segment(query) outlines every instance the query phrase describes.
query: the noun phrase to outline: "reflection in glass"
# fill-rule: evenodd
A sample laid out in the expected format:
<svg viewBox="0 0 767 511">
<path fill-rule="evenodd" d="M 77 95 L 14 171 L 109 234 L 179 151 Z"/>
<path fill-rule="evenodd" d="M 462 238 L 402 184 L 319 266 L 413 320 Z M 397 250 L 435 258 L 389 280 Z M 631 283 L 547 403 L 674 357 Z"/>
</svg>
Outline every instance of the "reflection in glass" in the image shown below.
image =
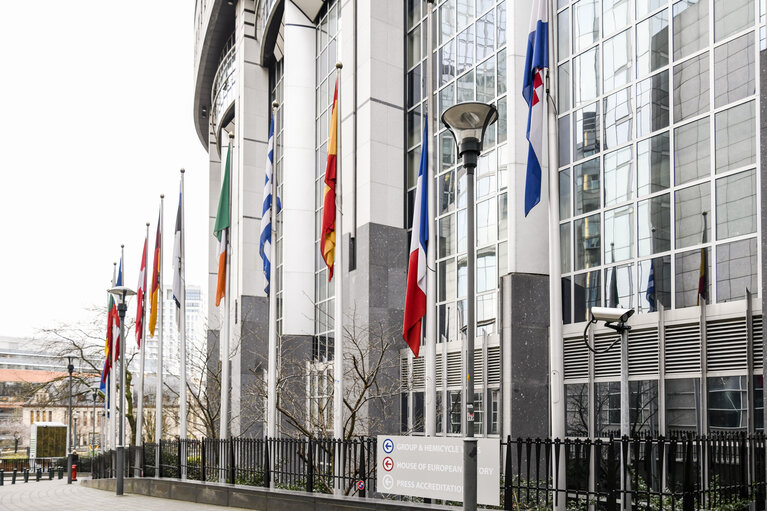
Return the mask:
<svg viewBox="0 0 767 511">
<path fill-rule="evenodd" d="M 753 375 L 753 381 L 754 389 L 752 406 L 754 411 L 754 422 L 756 431 L 764 431 L 764 412 L 763 389 L 763 375 Z"/>
<path fill-rule="evenodd" d="M 570 28 L 569 19 L 569 10 L 565 9 L 557 15 L 557 26 L 558 36 L 557 40 L 558 44 L 557 49 L 557 57 L 560 62 L 570 56 L 569 49 L 569 39 L 570 41 L 569 33 Z M 560 81 L 559 83 L 568 83 Z"/>
<path fill-rule="evenodd" d="M 595 103 L 575 112 L 574 116 L 573 157 L 573 162 L 597 153 L 601 150 L 600 138 L 599 103 Z"/>
<path fill-rule="evenodd" d="M 504 1 L 498 4 L 497 11 L 497 22 L 496 26 L 497 32 L 497 46 L 501 47 L 506 44 L 506 2 Z"/>
<path fill-rule="evenodd" d="M 407 113 L 407 122 L 408 144 L 408 148 L 412 147 L 420 143 L 421 137 L 420 132 L 423 125 L 421 117 L 420 108 L 416 108 Z"/>
<path fill-rule="evenodd" d="M 447 130 L 440 135 L 440 149 L 441 169 L 446 170 L 455 164 L 455 153 L 456 145 L 453 137 Z"/>
<path fill-rule="evenodd" d="M 563 324 L 569 324 L 572 322 L 571 313 L 572 304 L 571 289 L 571 277 L 563 277 L 561 280 L 562 304 L 562 310 Z"/>
<path fill-rule="evenodd" d="M 658 8 L 662 5 L 667 5 L 667 2 L 664 0 L 637 0 L 636 5 L 637 13 L 637 17 L 640 18 L 650 12 Z"/>
<path fill-rule="evenodd" d="M 641 261 L 638 266 L 639 300 L 639 308 L 638 312 L 656 312 L 660 303 L 666 308 L 671 308 L 671 260 L 669 255 L 648 260 Z"/>
<path fill-rule="evenodd" d="M 708 44 L 708 8 L 709 2 L 705 0 L 683 0 L 673 4 L 673 32 L 674 60 L 680 59 L 701 49 Z"/>
<path fill-rule="evenodd" d="M 477 101 L 488 103 L 492 101 L 496 94 L 495 89 L 495 74 L 496 70 L 495 61 L 495 57 L 490 58 L 476 67 L 476 81 Z"/>
<path fill-rule="evenodd" d="M 638 233 L 638 255 L 642 257 L 670 250 L 670 198 L 669 194 L 663 194 L 644 201 L 639 202 L 637 207 Z"/>
<path fill-rule="evenodd" d="M 638 195 L 641 196 L 668 188 L 670 183 L 669 170 L 669 157 L 670 153 L 669 144 L 669 133 L 665 132 L 637 143 L 637 164 L 638 186 Z"/>
<path fill-rule="evenodd" d="M 744 299 L 747 287 L 755 295 L 759 293 L 757 269 L 758 268 L 757 239 L 752 238 L 744 240 L 717 246 L 716 260 L 717 268 L 717 302 L 723 302 Z"/>
<path fill-rule="evenodd" d="M 669 94 L 668 71 L 666 70 L 640 82 L 637 83 L 637 136 L 643 136 L 657 130 L 667 127 L 669 123 Z"/>
<path fill-rule="evenodd" d="M 457 240 L 457 253 L 461 254 L 466 252 L 466 245 L 467 241 L 466 236 L 466 225 L 467 227 L 466 209 L 460 209 L 456 214 Z"/>
<path fill-rule="evenodd" d="M 558 120 L 558 137 L 559 152 L 558 150 L 559 158 L 559 166 L 561 167 L 570 163 L 570 116 L 566 115 L 559 119 Z"/>
<path fill-rule="evenodd" d="M 497 103 L 498 117 L 497 125 L 498 129 L 498 143 L 506 142 L 507 138 L 507 97 L 505 96 L 498 99 Z M 500 88 L 500 81 L 499 86 Z M 505 83 L 505 77 L 504 80 Z"/>
<path fill-rule="evenodd" d="M 495 197 L 477 203 L 476 208 L 476 242 L 477 246 L 485 245 L 496 241 L 497 223 L 497 207 Z"/>
<path fill-rule="evenodd" d="M 574 92 L 574 105 L 578 105 L 584 102 L 595 99 L 599 94 L 599 54 L 598 47 L 595 47 L 574 58 L 573 62 Z"/>
<path fill-rule="evenodd" d="M 663 10 L 637 25 L 637 77 L 641 77 L 658 69 L 668 64 L 669 53 L 668 48 L 669 35 L 668 26 L 668 10 Z"/>
<path fill-rule="evenodd" d="M 676 191 L 675 196 L 675 245 L 677 249 L 699 244 L 710 238 L 710 219 L 706 219 L 702 213 L 710 210 L 710 182 L 703 183 Z"/>
<path fill-rule="evenodd" d="M 629 381 L 629 405 L 630 437 L 634 437 L 642 434 L 649 434 L 652 436 L 657 436 L 659 430 L 658 389 L 658 380 Z"/>
<path fill-rule="evenodd" d="M 626 88 L 611 95 L 604 99 L 604 110 L 605 140 L 604 149 L 614 148 L 627 142 L 632 139 L 633 113 L 631 106 L 631 88 Z"/>
<path fill-rule="evenodd" d="M 474 63 L 474 35 L 473 24 L 460 33 L 456 39 L 457 47 L 456 73 L 459 75 L 463 73 L 472 67 Z"/>
<path fill-rule="evenodd" d="M 558 82 L 560 85 L 558 91 L 558 98 L 557 107 L 559 112 L 563 112 L 570 109 L 570 93 L 571 89 L 570 84 L 570 62 L 569 61 L 560 65 L 558 69 Z"/>
<path fill-rule="evenodd" d="M 754 0 L 714 0 L 714 31 L 715 41 L 717 42 L 741 30 L 753 25 L 755 17 Z"/>
<path fill-rule="evenodd" d="M 560 246 L 561 268 L 561 273 L 569 273 L 571 268 L 571 246 L 570 221 L 560 225 Z"/>
<path fill-rule="evenodd" d="M 559 214 L 561 221 L 570 217 L 570 203 L 571 199 L 570 188 L 570 169 L 566 169 L 559 172 Z"/>
<path fill-rule="evenodd" d="M 716 215 L 717 227 L 716 232 L 717 240 L 756 232 L 756 175 L 754 169 L 716 180 Z"/>
<path fill-rule="evenodd" d="M 708 248 L 704 248 L 683 253 L 677 253 L 675 257 L 675 308 L 680 309 L 699 305 L 698 294 L 701 281 L 703 282 L 706 303 L 710 303 L 709 281 L 708 276 L 711 270 L 710 251 Z M 705 263 L 704 278 L 701 280 L 701 262 L 702 252 L 705 252 Z"/>
<path fill-rule="evenodd" d="M 599 159 L 593 159 L 574 167 L 575 212 L 573 213 L 577 215 L 598 209 L 600 206 L 600 178 Z"/>
<path fill-rule="evenodd" d="M 439 335 L 438 342 L 449 342 L 457 340 L 457 319 L 456 306 L 453 302 L 446 304 L 438 305 L 439 311 Z"/>
<path fill-rule="evenodd" d="M 665 397 L 666 427 L 668 435 L 689 433 L 696 434 L 701 433 L 700 400 L 700 383 L 699 378 L 688 378 L 684 379 L 665 379 Z"/>
<path fill-rule="evenodd" d="M 457 102 L 459 103 L 474 100 L 474 70 L 472 70 L 456 79 Z"/>
<path fill-rule="evenodd" d="M 438 245 L 439 249 L 439 258 L 451 255 L 455 253 L 455 234 L 456 232 L 454 223 L 455 219 L 454 215 L 449 215 L 440 219 L 439 220 L 439 241 Z"/>
<path fill-rule="evenodd" d="M 633 264 L 621 266 L 614 266 L 605 270 L 605 305 L 609 307 L 633 308 L 635 290 L 634 283 L 634 268 Z"/>
<path fill-rule="evenodd" d="M 466 26 L 474 17 L 474 0 L 457 0 L 457 28 L 460 29 Z"/>
<path fill-rule="evenodd" d="M 631 8 L 634 1 L 624 0 L 603 0 L 603 6 L 604 34 L 608 35 L 628 25 L 631 17 Z"/>
<path fill-rule="evenodd" d="M 424 413 L 425 393 L 416 391 L 417 392 L 413 392 L 413 432 L 424 432 Z"/>
<path fill-rule="evenodd" d="M 605 207 L 630 200 L 633 196 L 633 186 L 634 182 L 633 173 L 632 147 L 631 146 L 609 153 L 604 156 L 604 185 Z"/>
<path fill-rule="evenodd" d="M 675 129 L 674 151 L 675 161 L 674 181 L 677 185 L 710 175 L 710 121 L 708 116 Z"/>
<path fill-rule="evenodd" d="M 481 198 L 486 196 L 491 193 L 495 193 L 496 189 L 497 169 L 497 165 L 496 152 L 493 150 L 479 156 L 476 169 L 476 197 Z"/>
<path fill-rule="evenodd" d="M 439 51 L 439 55 L 437 63 L 439 70 L 436 75 L 439 79 L 440 86 L 445 85 L 455 77 L 456 60 L 455 47 L 455 40 L 449 40 Z"/>
<path fill-rule="evenodd" d="M 631 30 L 627 30 L 603 42 L 604 92 L 608 92 L 627 83 L 631 80 L 632 51 Z"/>
<path fill-rule="evenodd" d="M 497 53 L 497 74 L 498 76 L 497 81 L 498 91 L 498 95 L 504 94 L 506 92 L 507 80 L 507 67 L 506 50 L 504 49 Z M 499 115 L 500 118 L 500 112 Z"/>
<path fill-rule="evenodd" d="M 606 437 L 613 433 L 616 436 L 620 436 L 620 411 L 621 406 L 620 393 L 620 382 L 598 382 L 594 384 L 595 392 L 594 400 L 595 412 L 595 433 L 597 437 Z"/>
<path fill-rule="evenodd" d="M 720 431 L 746 430 L 747 426 L 748 403 L 747 396 L 747 376 L 726 376 L 724 377 L 707 377 L 708 397 L 708 416 L 709 428 L 711 432 Z"/>
<path fill-rule="evenodd" d="M 508 237 L 508 205 L 507 194 L 503 193 L 498 196 L 498 240 L 506 240 Z"/>
<path fill-rule="evenodd" d="M 439 185 L 439 209 L 438 213 L 441 214 L 445 213 L 454 209 L 455 205 L 455 186 L 454 171 L 450 171 L 438 177 Z"/>
<path fill-rule="evenodd" d="M 420 61 L 421 55 L 420 51 L 421 35 L 420 26 L 418 26 L 408 34 L 407 45 L 407 69 L 411 68 L 415 63 Z"/>
<path fill-rule="evenodd" d="M 575 230 L 575 269 L 578 270 L 590 268 L 601 265 L 600 215 L 596 214 L 589 217 L 576 220 L 574 224 Z"/>
<path fill-rule="evenodd" d="M 481 61 L 494 52 L 494 37 L 495 33 L 494 18 L 494 11 L 492 10 L 476 21 L 476 52 L 477 61 Z"/>
<path fill-rule="evenodd" d="M 600 23 L 599 14 L 599 2 L 596 0 L 580 0 L 573 5 L 573 28 L 574 32 L 573 37 L 573 41 L 574 53 L 579 52 L 597 41 L 599 37 L 599 27 Z"/>
<path fill-rule="evenodd" d="M 456 299 L 456 264 L 454 259 L 448 259 L 448 260 L 438 263 L 439 267 L 438 279 L 439 295 L 438 293 L 439 301 L 452 300 Z"/>
<path fill-rule="evenodd" d="M 461 390 L 455 391 L 448 391 L 449 413 L 449 433 L 454 434 L 460 434 L 462 427 L 462 405 Z"/>
<path fill-rule="evenodd" d="M 421 75 L 421 66 L 419 65 L 407 73 L 407 108 L 410 108 L 419 103 L 421 98 L 423 83 Z M 327 138 L 326 134 L 323 138 Z"/>
<path fill-rule="evenodd" d="M 505 276 L 508 272 L 508 242 L 504 241 L 504 242 L 498 244 L 498 272 L 499 276 Z"/>
<path fill-rule="evenodd" d="M 605 225 L 604 230 L 605 241 L 604 246 L 604 259 L 606 263 L 619 262 L 633 257 L 634 222 L 633 221 L 633 206 L 626 206 L 606 211 L 604 221 Z"/>
<path fill-rule="evenodd" d="M 719 107 L 746 97 L 755 93 L 755 59 L 754 52 L 755 36 L 753 32 L 749 33 L 715 48 L 714 53 L 714 67 L 715 81 L 714 85 L 715 97 L 715 106 Z"/>
<path fill-rule="evenodd" d="M 710 107 L 709 100 L 709 63 L 708 52 L 706 52 L 675 66 L 674 71 L 674 121 L 679 122 L 685 119 L 708 111 Z"/>
<path fill-rule="evenodd" d="M 440 6 L 439 13 L 439 22 L 440 32 L 439 43 L 444 44 L 455 32 L 455 0 L 448 0 Z"/>
<path fill-rule="evenodd" d="M 457 265 L 457 297 L 460 299 L 465 299 L 467 295 L 468 284 L 467 283 L 467 261 L 466 257 L 461 257 L 463 258 L 459 258 Z M 465 324 L 466 319 L 465 316 L 461 316 L 462 325 Z M 466 311 L 462 310 L 462 314 Z"/>
<path fill-rule="evenodd" d="M 477 268 L 476 292 L 480 293 L 496 289 L 497 285 L 496 258 L 494 246 L 482 249 L 477 252 L 476 260 Z"/>
<path fill-rule="evenodd" d="M 575 384 L 565 384 L 565 391 L 566 419 L 566 429 L 565 434 L 569 437 L 588 437 L 588 413 L 589 408 L 588 403 L 588 385 L 584 383 L 577 383 Z"/>
<path fill-rule="evenodd" d="M 715 155 L 716 173 L 723 172 L 755 163 L 756 159 L 756 135 L 755 102 L 751 101 L 717 113 L 715 117 L 715 137 L 716 151 Z"/>
</svg>

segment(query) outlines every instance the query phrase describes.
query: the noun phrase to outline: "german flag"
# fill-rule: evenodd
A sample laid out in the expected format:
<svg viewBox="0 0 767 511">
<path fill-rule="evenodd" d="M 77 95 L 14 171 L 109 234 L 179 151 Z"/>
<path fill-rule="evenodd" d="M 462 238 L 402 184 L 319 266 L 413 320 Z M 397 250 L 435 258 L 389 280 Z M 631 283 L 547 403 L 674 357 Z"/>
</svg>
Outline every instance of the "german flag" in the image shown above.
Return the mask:
<svg viewBox="0 0 767 511">
<path fill-rule="evenodd" d="M 329 271 L 329 281 L 332 280 L 333 274 L 336 239 L 336 211 L 337 147 L 337 127 L 338 121 L 337 106 L 338 84 L 336 79 L 331 119 L 328 146 L 328 152 L 325 176 L 325 185 L 323 203 L 323 209 L 320 246 L 322 255 Z"/>
</svg>

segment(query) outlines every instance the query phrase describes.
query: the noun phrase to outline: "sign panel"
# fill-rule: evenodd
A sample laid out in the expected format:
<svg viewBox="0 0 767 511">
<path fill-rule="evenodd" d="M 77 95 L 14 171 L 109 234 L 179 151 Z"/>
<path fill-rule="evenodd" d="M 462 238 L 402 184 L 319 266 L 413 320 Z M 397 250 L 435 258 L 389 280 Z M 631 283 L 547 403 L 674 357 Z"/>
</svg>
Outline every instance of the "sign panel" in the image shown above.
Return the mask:
<svg viewBox="0 0 767 511">
<path fill-rule="evenodd" d="M 377 445 L 377 491 L 383 493 L 463 502 L 463 438 L 399 436 L 379 435 Z M 477 469 L 477 503 L 485 505 L 500 505 L 500 440 L 480 438 L 478 442 Z"/>
</svg>

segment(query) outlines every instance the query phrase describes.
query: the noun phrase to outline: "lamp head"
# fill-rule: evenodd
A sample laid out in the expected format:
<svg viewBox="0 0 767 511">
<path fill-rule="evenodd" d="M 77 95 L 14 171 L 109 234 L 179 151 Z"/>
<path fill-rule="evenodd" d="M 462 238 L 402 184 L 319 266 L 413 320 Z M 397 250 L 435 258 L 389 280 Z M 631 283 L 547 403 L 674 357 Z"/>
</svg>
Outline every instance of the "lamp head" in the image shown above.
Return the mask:
<svg viewBox="0 0 767 511">
<path fill-rule="evenodd" d="M 126 286 L 117 286 L 108 290 L 109 293 L 113 295 L 118 302 L 123 304 L 127 302 L 127 297 L 137 294 L 131 289 Z"/>
<path fill-rule="evenodd" d="M 492 105 L 480 102 L 463 102 L 452 106 L 443 112 L 441 119 L 443 123 L 453 135 L 459 150 L 459 154 L 463 156 L 466 151 L 481 151 L 484 135 L 487 127 L 497 120 L 498 116 L 497 109 Z"/>
</svg>

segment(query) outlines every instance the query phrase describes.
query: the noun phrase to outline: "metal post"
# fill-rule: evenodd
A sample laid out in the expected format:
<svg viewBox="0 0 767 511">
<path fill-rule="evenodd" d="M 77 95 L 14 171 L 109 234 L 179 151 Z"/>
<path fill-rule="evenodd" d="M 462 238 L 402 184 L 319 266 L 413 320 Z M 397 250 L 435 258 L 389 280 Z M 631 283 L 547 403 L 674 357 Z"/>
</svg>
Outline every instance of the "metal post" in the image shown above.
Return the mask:
<svg viewBox="0 0 767 511">
<path fill-rule="evenodd" d="M 164 194 L 160 194 L 161 201 L 159 218 L 158 223 L 159 239 L 155 241 L 160 244 L 159 261 L 159 274 L 157 287 L 158 293 L 157 314 L 159 326 L 158 335 L 158 349 L 157 372 L 155 403 L 155 442 L 156 446 L 155 451 L 155 477 L 160 479 L 160 443 L 162 436 L 163 410 L 163 329 L 163 296 L 162 265 L 164 249 L 162 245 L 163 229 L 163 216 Z M 153 276 L 156 269 L 153 267 Z"/>
<path fill-rule="evenodd" d="M 120 319 L 120 409 L 119 432 L 119 441 L 117 449 L 116 495 L 123 495 L 124 491 L 124 472 L 125 468 L 124 464 L 125 456 L 124 448 L 125 440 L 124 422 L 125 412 L 125 353 L 124 322 L 127 308 L 126 303 L 126 292 L 123 291 L 122 296 L 117 308 Z"/>
<path fill-rule="evenodd" d="M 74 366 L 72 362 L 73 357 L 69 356 L 68 359 L 69 386 L 68 409 L 68 427 L 67 442 L 66 440 L 67 447 L 66 451 L 67 455 L 67 483 L 72 484 L 72 457 L 71 453 L 72 439 L 72 385 L 73 387 L 72 377 Z"/>
<path fill-rule="evenodd" d="M 92 436 L 90 441 L 91 451 L 91 461 L 93 461 L 96 453 L 95 443 L 96 435 L 95 437 L 96 423 L 96 400 L 98 393 L 94 388 L 93 393 L 93 401 L 92 424 Z"/>
</svg>

